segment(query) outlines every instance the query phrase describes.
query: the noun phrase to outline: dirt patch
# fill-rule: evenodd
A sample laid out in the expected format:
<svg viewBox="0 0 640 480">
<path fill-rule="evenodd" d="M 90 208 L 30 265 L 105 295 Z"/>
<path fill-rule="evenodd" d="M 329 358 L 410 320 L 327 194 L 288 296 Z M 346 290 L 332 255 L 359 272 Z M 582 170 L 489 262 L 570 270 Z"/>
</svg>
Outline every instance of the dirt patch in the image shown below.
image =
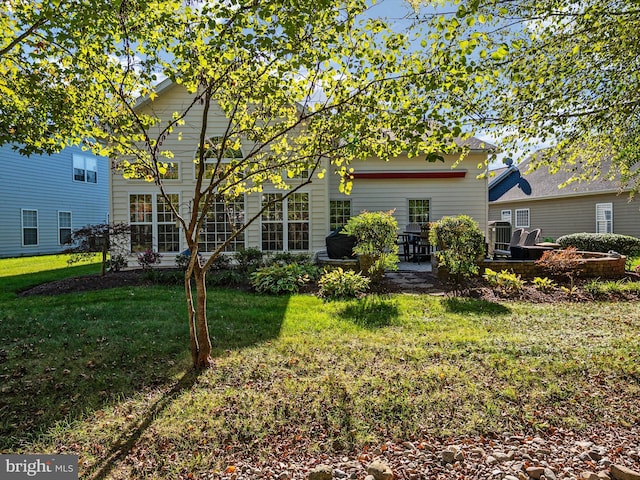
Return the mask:
<svg viewBox="0 0 640 480">
<path fill-rule="evenodd" d="M 111 272 L 103 276 L 97 275 L 91 275 L 67 278 L 41 284 L 19 292 L 19 296 L 42 295 L 56 295 L 69 293 L 100 290 L 125 286 L 135 286 L 148 283 L 144 281 L 140 271 L 136 270 L 131 271 Z"/>
</svg>

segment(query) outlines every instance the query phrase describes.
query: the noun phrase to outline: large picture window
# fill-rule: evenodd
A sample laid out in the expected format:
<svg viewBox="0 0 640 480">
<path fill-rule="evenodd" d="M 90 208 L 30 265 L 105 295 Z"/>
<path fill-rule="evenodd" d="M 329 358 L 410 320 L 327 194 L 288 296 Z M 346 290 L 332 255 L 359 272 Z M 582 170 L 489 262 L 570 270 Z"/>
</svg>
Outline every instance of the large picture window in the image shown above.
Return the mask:
<svg viewBox="0 0 640 480">
<path fill-rule="evenodd" d="M 430 199 L 410 199 L 408 206 L 408 217 L 409 223 L 415 223 L 423 225 L 429 222 L 430 214 Z"/>
<path fill-rule="evenodd" d="M 131 194 L 129 198 L 130 208 L 131 252 L 139 252 L 147 250 L 154 250 L 160 252 L 178 252 L 180 247 L 179 236 L 179 229 L 176 225 L 176 219 L 169 205 L 161 194 Z M 179 203 L 179 194 L 168 194 L 170 202 L 176 207 Z"/>
<path fill-rule="evenodd" d="M 333 231 L 341 227 L 346 224 L 351 217 L 351 200 L 330 200 L 330 230 Z"/>
<path fill-rule="evenodd" d="M 283 195 L 279 193 L 263 194 L 263 207 L 267 206 L 262 215 L 262 251 L 309 251 L 309 193 L 295 193 L 283 201 Z"/>
<path fill-rule="evenodd" d="M 21 211 L 22 227 L 22 242 L 23 246 L 34 246 L 38 245 L 38 210 L 33 210 L 24 209 Z"/>
<path fill-rule="evenodd" d="M 596 205 L 596 233 L 613 233 L 613 203 L 600 203 Z"/>
<path fill-rule="evenodd" d="M 72 216 L 71 212 L 65 211 L 58 211 L 58 236 L 60 245 L 71 245 L 72 223 Z"/>
<path fill-rule="evenodd" d="M 73 177 L 74 181 L 90 183 L 97 183 L 97 159 L 94 157 L 88 157 L 77 155 L 73 155 Z"/>
<path fill-rule="evenodd" d="M 209 252 L 214 251 L 231 237 L 233 233 L 242 227 L 245 221 L 245 207 L 244 196 L 231 200 L 222 198 L 222 197 L 217 198 L 207 216 L 206 223 L 200 235 L 200 247 L 202 251 Z M 245 236 L 243 232 L 236 235 L 236 237 L 225 247 L 224 251 L 229 252 L 235 252 L 245 247 Z"/>
</svg>

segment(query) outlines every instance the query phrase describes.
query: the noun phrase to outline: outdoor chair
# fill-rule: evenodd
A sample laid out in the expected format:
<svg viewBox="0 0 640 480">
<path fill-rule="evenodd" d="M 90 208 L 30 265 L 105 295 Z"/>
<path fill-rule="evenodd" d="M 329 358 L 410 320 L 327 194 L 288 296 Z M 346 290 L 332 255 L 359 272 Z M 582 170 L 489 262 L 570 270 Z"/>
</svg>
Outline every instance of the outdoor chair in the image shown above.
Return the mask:
<svg viewBox="0 0 640 480">
<path fill-rule="evenodd" d="M 510 241 L 506 249 L 494 249 L 494 259 L 498 256 L 502 256 L 511 257 L 511 247 L 516 246 L 520 246 L 522 242 L 526 240 L 527 232 L 520 228 L 514 230 Z"/>
<path fill-rule="evenodd" d="M 530 232 L 526 233 L 526 237 L 524 239 L 522 246 L 535 246 L 539 241 L 541 234 L 541 229 L 535 229 Z"/>
<path fill-rule="evenodd" d="M 404 233 L 400 233 L 397 238 L 398 252 L 398 256 L 404 260 L 402 261 L 408 262 L 410 257 L 410 240 L 409 242 L 410 235 Z"/>
<path fill-rule="evenodd" d="M 424 227 L 418 223 L 410 223 L 405 226 L 404 231 L 408 240 L 408 245 L 410 244 L 413 248 L 413 260 L 420 264 L 421 257 L 429 255 L 430 251 L 430 247 L 428 238 L 429 234 L 429 229 L 425 225 Z"/>
</svg>

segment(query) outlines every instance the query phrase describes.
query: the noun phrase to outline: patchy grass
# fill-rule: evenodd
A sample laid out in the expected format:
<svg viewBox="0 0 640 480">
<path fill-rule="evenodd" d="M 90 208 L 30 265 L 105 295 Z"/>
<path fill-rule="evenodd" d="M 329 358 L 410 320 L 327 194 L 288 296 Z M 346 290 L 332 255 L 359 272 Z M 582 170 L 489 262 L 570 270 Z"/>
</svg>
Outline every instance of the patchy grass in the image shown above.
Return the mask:
<svg viewBox="0 0 640 480">
<path fill-rule="evenodd" d="M 82 478 L 173 478 L 224 469 L 236 459 L 283 460 L 294 452 L 350 452 L 389 440 L 417 439 L 424 435 L 442 436 L 502 432 L 531 432 L 562 426 L 578 430 L 594 423 L 628 426 L 639 419 L 640 371 L 640 309 L 635 303 L 534 305 L 526 303 L 502 303 L 420 295 L 371 296 L 360 300 L 328 302 L 306 295 L 271 297 L 221 289 L 210 291 L 209 318 L 215 349 L 215 369 L 198 374 L 189 371 L 188 332 L 180 287 L 133 287 L 53 297 L 0 297 L 0 374 L 2 378 L 0 449 L 5 452 L 59 452 L 80 454 Z"/>
</svg>

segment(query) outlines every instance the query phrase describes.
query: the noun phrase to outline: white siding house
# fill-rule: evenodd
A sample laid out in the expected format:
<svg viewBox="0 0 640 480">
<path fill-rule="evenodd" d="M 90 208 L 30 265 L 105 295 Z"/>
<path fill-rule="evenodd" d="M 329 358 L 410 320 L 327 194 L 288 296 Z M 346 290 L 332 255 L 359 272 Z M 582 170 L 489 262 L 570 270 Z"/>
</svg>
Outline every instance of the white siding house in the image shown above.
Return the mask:
<svg viewBox="0 0 640 480">
<path fill-rule="evenodd" d="M 236 242 L 229 245 L 228 250 L 256 247 L 265 251 L 301 251 L 314 253 L 325 250 L 325 239 L 333 227 L 361 211 L 394 210 L 400 226 L 414 220 L 423 222 L 436 220 L 446 215 L 466 214 L 472 216 L 484 231 L 487 221 L 487 182 L 476 178 L 482 172 L 477 166 L 486 160 L 487 153 L 479 141 L 471 139 L 472 153 L 454 169 L 454 157 L 445 158 L 445 162 L 427 163 L 423 157 L 414 158 L 400 157 L 388 162 L 372 159 L 354 165 L 354 186 L 350 196 L 338 192 L 339 179 L 327 162 L 327 176 L 316 178 L 287 201 L 278 211 L 268 212 L 250 226 Z M 143 180 L 127 180 L 115 171 L 112 178 L 111 210 L 115 222 L 130 222 L 134 227 L 130 247 L 132 252 L 150 248 L 163 254 L 163 262 L 170 263 L 175 255 L 187 248 L 175 220 L 165 211 L 158 187 Z M 173 177 L 164 180 L 165 190 L 174 195 L 182 214 L 188 214 L 195 180 L 194 159 L 199 141 L 199 127 L 203 106 L 195 105 L 186 118 L 180 141 L 175 134 L 163 140 L 163 147 L 175 153 Z M 161 118 L 170 118 L 172 112 L 183 111 L 192 99 L 181 86 L 164 84 L 155 100 L 141 104 L 139 109 L 150 109 Z M 201 233 L 203 251 L 212 251 L 224 238 L 229 229 L 221 211 L 220 215 L 212 214 L 209 222 Z M 263 199 L 283 192 L 266 186 L 261 194 L 246 195 L 233 205 L 233 212 L 242 218 L 248 218 L 258 212 Z M 222 111 L 213 104 L 209 114 L 207 138 L 222 136 L 227 124 Z"/>
</svg>

